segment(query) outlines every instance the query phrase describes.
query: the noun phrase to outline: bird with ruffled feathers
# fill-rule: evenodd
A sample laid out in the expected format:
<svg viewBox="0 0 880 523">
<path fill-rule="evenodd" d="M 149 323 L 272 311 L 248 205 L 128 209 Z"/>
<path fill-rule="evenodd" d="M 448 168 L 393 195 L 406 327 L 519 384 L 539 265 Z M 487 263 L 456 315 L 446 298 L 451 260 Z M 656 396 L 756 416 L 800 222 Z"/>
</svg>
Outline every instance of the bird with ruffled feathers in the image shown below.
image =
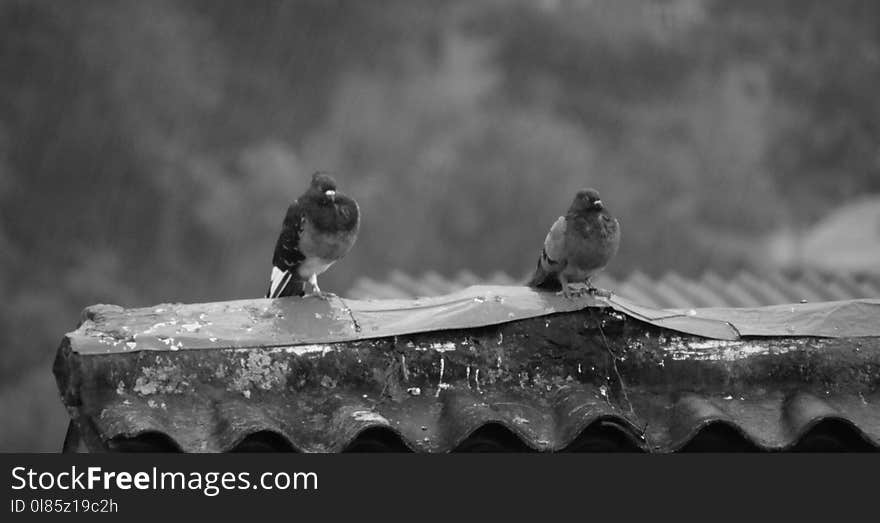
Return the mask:
<svg viewBox="0 0 880 523">
<path fill-rule="evenodd" d="M 617 253 L 620 241 L 620 227 L 618 221 L 610 213 L 595 189 L 583 189 L 577 193 L 565 216 L 560 216 L 552 226 L 544 241 L 544 246 L 535 271 L 529 285 L 535 288 L 552 291 L 559 291 L 568 299 L 576 292 L 571 285 L 583 283 L 591 294 L 609 297 L 611 292 L 595 288 L 591 281 L 592 277 L 605 268 L 610 261 Z"/>
<path fill-rule="evenodd" d="M 291 296 L 318 295 L 323 296 L 317 283 L 317 277 L 349 252 L 357 238 L 360 222 L 360 212 L 356 201 L 338 191 L 336 183 L 332 176 L 324 172 L 316 172 L 313 176 L 309 187 L 303 195 L 292 203 L 286 213 L 273 255 L 269 289 L 266 296 L 272 298 Z M 306 292 L 307 285 L 311 288 Z"/>
</svg>

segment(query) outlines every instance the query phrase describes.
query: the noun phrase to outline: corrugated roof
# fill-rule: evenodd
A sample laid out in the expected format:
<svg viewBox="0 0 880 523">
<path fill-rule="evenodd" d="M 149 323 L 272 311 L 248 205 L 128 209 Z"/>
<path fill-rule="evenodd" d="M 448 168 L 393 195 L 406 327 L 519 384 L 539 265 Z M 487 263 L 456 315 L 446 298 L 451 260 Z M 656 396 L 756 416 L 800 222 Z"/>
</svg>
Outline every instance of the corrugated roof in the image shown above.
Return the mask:
<svg viewBox="0 0 880 523">
<path fill-rule="evenodd" d="M 355 450 L 409 450 L 427 452 L 487 450 L 623 450 L 661 452 L 700 450 L 880 450 L 880 338 L 867 326 L 847 322 L 870 323 L 877 300 L 754 310 L 696 309 L 694 318 L 734 315 L 757 333 L 765 322 L 774 335 L 717 341 L 673 331 L 637 320 L 641 309 L 628 316 L 608 307 L 590 306 L 495 322 L 496 313 L 522 309 L 515 296 L 534 306 L 534 294 L 514 288 L 500 299 L 469 300 L 455 317 L 425 313 L 423 320 L 445 322 L 446 330 L 370 337 L 354 329 L 340 337 L 337 327 L 347 320 L 370 329 L 368 321 L 357 322 L 357 314 L 411 312 L 413 303 L 375 301 L 351 307 L 310 297 L 167 306 L 135 310 L 104 306 L 89 309 L 81 326 L 63 340 L 54 369 L 62 396 L 91 450 L 176 450 L 206 452 L 265 449 L 312 452 Z M 842 333 L 835 338 L 794 335 L 817 326 Z M 327 316 L 314 317 L 315 306 L 338 311 Z M 790 323 L 792 335 L 778 335 L 779 325 Z M 869 335 L 849 338 L 860 327 Z M 665 283 L 675 288 L 682 283 L 672 279 Z"/>
<path fill-rule="evenodd" d="M 754 272 L 742 271 L 730 277 L 723 277 L 708 271 L 698 278 L 687 278 L 675 273 L 668 273 L 659 278 L 654 278 L 635 270 L 623 279 L 615 279 L 604 273 L 595 278 L 595 285 L 644 306 L 658 308 L 737 307 L 751 307 L 789 303 L 834 301 L 865 298 L 880 298 L 880 273 L 855 274 L 824 272 L 807 269 L 801 270 Z M 394 269 L 383 282 L 367 277 L 359 278 L 346 295 L 354 299 L 377 299 L 425 297 L 441 295 L 477 284 L 511 285 L 524 282 L 527 277 L 517 278 L 498 272 L 482 279 L 471 271 L 464 270 L 451 277 L 444 277 L 433 271 L 417 278 Z"/>
</svg>

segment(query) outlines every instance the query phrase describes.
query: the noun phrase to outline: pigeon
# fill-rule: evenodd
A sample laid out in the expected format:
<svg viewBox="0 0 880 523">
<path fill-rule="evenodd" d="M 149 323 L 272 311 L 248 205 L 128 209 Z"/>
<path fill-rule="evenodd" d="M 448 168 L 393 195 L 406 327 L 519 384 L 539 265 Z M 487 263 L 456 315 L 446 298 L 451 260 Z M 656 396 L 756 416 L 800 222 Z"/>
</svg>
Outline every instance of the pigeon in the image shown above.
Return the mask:
<svg viewBox="0 0 880 523">
<path fill-rule="evenodd" d="M 617 252 L 620 240 L 620 227 L 618 221 L 609 213 L 596 190 L 592 189 L 583 189 L 577 193 L 566 215 L 558 218 L 545 238 L 543 250 L 538 260 L 536 270 L 528 285 L 543 290 L 560 291 L 568 299 L 574 294 L 568 284 L 583 282 L 590 294 L 608 297 L 612 294 L 605 290 L 595 288 L 591 282 L 591 278 L 600 271 L 604 269 Z"/>
<path fill-rule="evenodd" d="M 337 191 L 334 179 L 328 173 L 316 172 L 307 191 L 290 205 L 285 216 L 273 255 L 269 289 L 265 297 L 306 296 L 306 283 L 311 287 L 309 294 L 323 296 L 317 283 L 317 277 L 349 252 L 357 238 L 360 222 L 359 208 L 355 200 Z"/>
</svg>

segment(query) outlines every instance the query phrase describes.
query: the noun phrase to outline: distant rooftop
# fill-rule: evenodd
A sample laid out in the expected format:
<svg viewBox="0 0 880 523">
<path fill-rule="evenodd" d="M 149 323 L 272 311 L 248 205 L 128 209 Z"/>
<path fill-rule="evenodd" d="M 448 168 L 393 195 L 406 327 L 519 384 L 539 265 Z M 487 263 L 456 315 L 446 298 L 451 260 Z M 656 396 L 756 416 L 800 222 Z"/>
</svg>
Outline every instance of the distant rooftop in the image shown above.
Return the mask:
<svg viewBox="0 0 880 523">
<path fill-rule="evenodd" d="M 792 231 L 782 231 L 774 235 L 769 245 L 769 256 L 777 265 L 789 267 L 810 267 L 818 270 L 855 272 L 862 271 L 880 271 L 880 196 L 870 196 L 845 205 L 831 213 L 802 234 L 798 234 Z"/>
<path fill-rule="evenodd" d="M 690 278 L 670 272 L 659 278 L 653 278 L 638 270 L 619 280 L 603 274 L 595 279 L 595 284 L 629 300 L 648 307 L 664 308 L 735 307 L 751 307 L 789 303 L 831 301 L 880 297 L 880 273 L 848 274 L 814 270 L 793 270 L 789 271 L 750 272 L 745 270 L 726 278 L 708 271 L 698 278 Z M 481 277 L 465 269 L 452 277 L 446 277 L 434 272 L 427 272 L 420 276 L 414 276 L 395 270 L 383 282 L 362 276 L 345 295 L 354 299 L 416 298 L 442 295 L 477 284 L 505 285 L 522 284 L 526 277 L 515 278 L 500 272 Z"/>
</svg>

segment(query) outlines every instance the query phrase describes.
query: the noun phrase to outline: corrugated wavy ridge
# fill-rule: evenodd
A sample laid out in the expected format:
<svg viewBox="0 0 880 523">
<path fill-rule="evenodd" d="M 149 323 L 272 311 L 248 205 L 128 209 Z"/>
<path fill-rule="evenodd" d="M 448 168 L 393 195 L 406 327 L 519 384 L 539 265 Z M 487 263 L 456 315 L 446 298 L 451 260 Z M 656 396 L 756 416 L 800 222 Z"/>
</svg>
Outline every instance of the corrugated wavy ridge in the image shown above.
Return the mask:
<svg viewBox="0 0 880 523">
<path fill-rule="evenodd" d="M 110 440 L 112 450 L 131 450 L 137 447 L 194 452 L 243 451 L 263 450 L 308 452 L 387 451 L 445 452 L 454 451 L 635 451 L 664 452 L 706 450 L 711 451 L 880 450 L 880 417 L 872 405 L 880 405 L 880 397 L 838 396 L 826 399 L 807 393 L 754 400 L 686 394 L 675 399 L 631 394 L 636 413 L 621 411 L 604 400 L 602 391 L 591 387 L 571 386 L 557 393 L 551 409 L 544 408 L 542 400 L 519 396 L 488 399 L 475 392 L 445 391 L 436 402 L 429 398 L 423 409 L 399 409 L 370 406 L 354 398 L 341 401 L 329 419 L 303 431 L 296 420 L 301 414 L 262 398 L 257 409 L 248 401 L 205 404 L 195 412 L 188 410 L 187 434 L 179 431 L 168 417 L 183 414 L 161 398 L 145 399 L 129 396 L 116 405 L 108 405 L 106 415 L 95 421 L 101 433 Z M 326 439 L 316 440 L 315 431 L 328 435 Z"/>
</svg>

